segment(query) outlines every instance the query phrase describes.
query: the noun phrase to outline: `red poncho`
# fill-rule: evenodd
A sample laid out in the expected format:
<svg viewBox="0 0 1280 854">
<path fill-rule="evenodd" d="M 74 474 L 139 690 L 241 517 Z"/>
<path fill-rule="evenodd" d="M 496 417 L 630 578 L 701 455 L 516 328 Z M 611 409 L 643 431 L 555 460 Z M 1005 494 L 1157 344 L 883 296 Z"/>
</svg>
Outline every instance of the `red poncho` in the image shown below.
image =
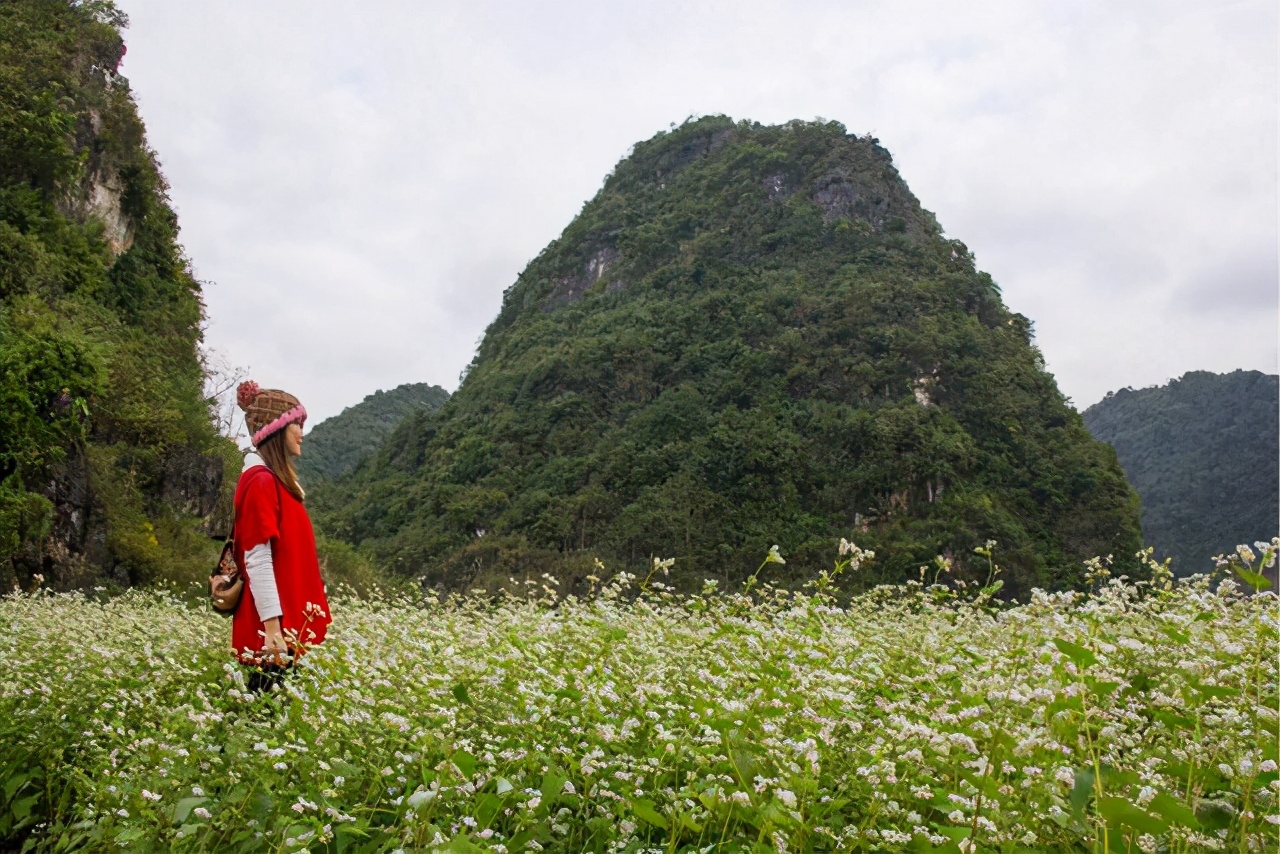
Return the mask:
<svg viewBox="0 0 1280 854">
<path fill-rule="evenodd" d="M 280 629 L 293 648 L 295 641 L 303 648 L 323 642 L 331 618 L 319 569 L 312 526 L 304 505 L 292 496 L 266 465 L 255 465 L 241 473 L 235 495 L 235 554 L 238 565 L 245 567 L 245 552 L 260 544 L 270 542 L 274 573 L 282 612 Z M 263 624 L 259 619 L 247 573 L 242 597 L 233 617 L 232 646 L 242 660 L 251 661 L 264 645 Z"/>
</svg>

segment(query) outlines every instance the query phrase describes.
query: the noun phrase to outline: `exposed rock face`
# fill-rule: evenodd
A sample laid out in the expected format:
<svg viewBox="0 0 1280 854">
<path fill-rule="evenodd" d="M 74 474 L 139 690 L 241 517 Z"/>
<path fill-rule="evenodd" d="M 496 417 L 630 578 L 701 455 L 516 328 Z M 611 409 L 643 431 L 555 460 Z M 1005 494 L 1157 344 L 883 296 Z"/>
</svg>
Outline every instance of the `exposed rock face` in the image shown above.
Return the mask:
<svg viewBox="0 0 1280 854">
<path fill-rule="evenodd" d="M 813 197 L 814 201 L 824 210 L 824 221 L 829 222 L 841 219 L 860 220 L 869 224 L 875 232 L 884 232 L 886 224 L 893 216 L 892 208 L 887 199 L 858 178 L 846 175 L 835 174 L 822 177 L 817 183 Z"/>
<path fill-rule="evenodd" d="M 90 517 L 94 508 L 89 468 L 83 454 L 73 454 L 68 460 L 54 468 L 43 493 L 54 505 L 54 518 L 51 541 L 62 545 L 71 552 L 87 552 Z"/>
<path fill-rule="evenodd" d="M 192 448 L 184 448 L 168 456 L 165 461 L 159 493 L 162 501 L 182 514 L 194 517 L 207 517 L 214 513 L 223 492 L 224 462 L 221 457 L 209 454 L 202 454 Z"/>
<path fill-rule="evenodd" d="M 722 128 L 704 134 L 690 135 L 677 147 L 665 153 L 654 162 L 654 175 L 660 179 L 673 175 L 699 159 L 718 153 L 734 136 L 734 129 Z"/>
<path fill-rule="evenodd" d="M 580 275 L 560 278 L 544 302 L 549 311 L 578 300 L 589 290 L 605 279 L 608 272 L 620 258 L 620 252 L 613 246 L 604 246 L 589 256 Z M 625 288 L 625 284 L 621 279 L 609 278 L 606 285 L 608 292 L 615 292 Z"/>
<path fill-rule="evenodd" d="M 68 460 L 52 469 L 51 478 L 43 493 L 53 504 L 52 529 L 41 551 L 39 563 L 47 585 L 55 589 L 71 589 L 82 587 L 100 577 L 104 568 L 109 579 L 121 584 L 128 584 L 128 574 L 121 569 L 116 573 L 106 542 L 107 525 L 101 501 L 95 499 L 90 468 L 83 454 L 73 453 Z"/>
<path fill-rule="evenodd" d="M 104 154 L 103 134 L 109 135 L 116 129 L 110 126 L 117 123 L 109 110 L 105 115 L 102 107 L 87 106 L 77 121 L 76 147 L 84 153 L 84 170 L 77 186 L 65 188 L 56 200 L 56 207 L 63 216 L 81 222 L 95 220 L 103 226 L 103 237 L 111 253 L 117 256 L 129 250 L 133 245 L 135 228 L 124 202 L 127 186 L 114 159 Z M 118 84 L 118 92 L 127 96 L 128 89 L 122 79 L 110 74 L 103 75 L 95 71 L 89 75 L 91 80 L 100 81 L 107 93 Z"/>
<path fill-rule="evenodd" d="M 130 249 L 133 243 L 133 228 L 128 216 L 124 212 L 122 202 L 123 187 L 115 175 L 100 176 L 89 183 L 85 207 L 85 215 L 99 220 L 105 226 L 105 237 L 112 253 L 118 255 Z"/>
</svg>

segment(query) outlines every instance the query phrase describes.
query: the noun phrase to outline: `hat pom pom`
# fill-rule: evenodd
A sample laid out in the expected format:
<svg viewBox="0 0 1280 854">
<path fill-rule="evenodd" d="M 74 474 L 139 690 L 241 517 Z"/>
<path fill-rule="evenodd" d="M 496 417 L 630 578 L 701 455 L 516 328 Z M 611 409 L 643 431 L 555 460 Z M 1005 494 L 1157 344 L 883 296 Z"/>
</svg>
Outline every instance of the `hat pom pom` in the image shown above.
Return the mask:
<svg viewBox="0 0 1280 854">
<path fill-rule="evenodd" d="M 247 380 L 239 385 L 237 389 L 237 403 L 241 409 L 247 411 L 254 401 L 258 396 L 260 392 L 260 386 L 255 382 L 251 380 Z"/>
</svg>

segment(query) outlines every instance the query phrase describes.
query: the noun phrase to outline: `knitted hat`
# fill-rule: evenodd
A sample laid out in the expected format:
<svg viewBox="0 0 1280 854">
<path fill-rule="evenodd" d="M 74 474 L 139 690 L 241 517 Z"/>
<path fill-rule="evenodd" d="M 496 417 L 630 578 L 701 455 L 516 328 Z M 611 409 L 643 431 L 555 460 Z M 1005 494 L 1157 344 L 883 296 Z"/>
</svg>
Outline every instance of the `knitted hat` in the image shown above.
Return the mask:
<svg viewBox="0 0 1280 854">
<path fill-rule="evenodd" d="M 297 423 L 301 426 L 305 421 L 307 412 L 297 398 L 281 390 L 273 389 L 261 389 L 256 382 L 249 380 L 239 384 L 237 391 L 237 403 L 245 413 L 246 424 L 251 432 L 251 442 L 256 447 L 271 435 L 283 429 L 290 423 Z"/>
</svg>

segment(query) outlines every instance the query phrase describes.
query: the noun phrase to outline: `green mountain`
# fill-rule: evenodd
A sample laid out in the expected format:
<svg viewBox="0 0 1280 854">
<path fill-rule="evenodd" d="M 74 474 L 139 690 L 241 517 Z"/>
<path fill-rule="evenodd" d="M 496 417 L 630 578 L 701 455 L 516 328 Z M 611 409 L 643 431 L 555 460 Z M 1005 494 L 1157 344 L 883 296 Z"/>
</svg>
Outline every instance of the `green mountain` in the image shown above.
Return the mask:
<svg viewBox="0 0 1280 854">
<path fill-rule="evenodd" d="M 1140 546 L 1138 503 L 1110 447 L 1093 439 L 1043 367 L 1028 320 L 1004 308 L 996 285 L 913 197 L 878 140 L 850 135 L 838 124 L 794 122 L 776 128 L 709 116 L 636 145 L 562 235 L 533 260 L 509 289 L 460 387 L 438 413 L 411 415 L 366 465 L 315 501 L 322 528 L 389 566 L 450 587 L 497 584 L 514 574 L 555 572 L 577 590 L 598 556 L 610 568 L 644 572 L 651 556 L 675 556 L 677 584 L 742 579 L 776 543 L 788 562 L 766 568 L 770 580 L 794 583 L 831 564 L 840 536 L 877 551 L 877 559 L 854 583 L 915 577 L 919 566 L 940 554 L 953 557 L 957 574 L 985 578 L 986 564 L 972 549 L 993 538 L 1011 592 L 1082 584 L 1082 560 L 1096 554 L 1129 555 Z"/>
<path fill-rule="evenodd" d="M 1144 540 L 1157 547 L 1157 558 L 1172 557 L 1175 571 L 1185 574 L 1212 570 L 1214 556 L 1233 550 L 1236 545 L 1271 539 L 1280 529 L 1280 376 L 1240 370 L 1227 374 L 1193 371 L 1161 387 L 1115 391 L 1083 412 L 1084 421 L 1095 437 L 1112 445 L 1129 479 L 1142 498 Z"/>
<path fill-rule="evenodd" d="M 220 502 L 223 469 L 237 457 L 233 443 L 217 435 L 205 395 L 199 348 L 203 314 L 199 286 L 177 241 L 178 225 L 126 81 L 116 70 L 125 50 L 119 32 L 126 19 L 110 2 L 77 3 L 51 1 L 0 3 L 0 590 L 32 584 L 36 573 L 59 589 L 105 582 L 136 584 L 164 577 L 194 577 L 210 563 L 209 542 L 195 527 Z"/>
<path fill-rule="evenodd" d="M 339 414 L 317 424 L 306 433 L 303 455 L 297 459 L 299 475 L 304 483 L 315 484 L 347 474 L 376 450 L 399 422 L 412 413 L 435 411 L 449 398 L 448 392 L 438 386 L 418 383 L 401 385 L 389 391 L 378 390 L 360 403 L 345 409 Z"/>
</svg>

